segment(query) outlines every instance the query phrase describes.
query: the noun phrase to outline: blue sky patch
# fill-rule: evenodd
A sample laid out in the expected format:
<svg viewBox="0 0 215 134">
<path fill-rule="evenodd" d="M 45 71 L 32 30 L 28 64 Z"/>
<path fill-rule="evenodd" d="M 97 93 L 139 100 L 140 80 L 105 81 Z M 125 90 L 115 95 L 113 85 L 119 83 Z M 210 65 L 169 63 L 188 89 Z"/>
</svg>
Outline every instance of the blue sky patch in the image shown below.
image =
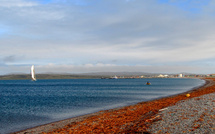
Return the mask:
<svg viewBox="0 0 215 134">
<path fill-rule="evenodd" d="M 200 13 L 202 8 L 205 6 L 207 6 L 209 4 L 210 0 L 201 0 L 203 1 L 197 0 L 158 0 L 158 2 L 162 4 L 166 4 L 171 5 L 183 10 L 188 11 L 192 13 Z"/>
</svg>

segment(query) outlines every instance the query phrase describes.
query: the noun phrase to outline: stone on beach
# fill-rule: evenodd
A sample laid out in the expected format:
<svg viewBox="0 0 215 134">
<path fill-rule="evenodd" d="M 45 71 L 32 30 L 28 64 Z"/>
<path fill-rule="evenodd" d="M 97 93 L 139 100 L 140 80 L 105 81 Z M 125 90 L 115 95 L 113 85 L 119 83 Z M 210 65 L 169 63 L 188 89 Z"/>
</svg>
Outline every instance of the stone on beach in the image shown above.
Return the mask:
<svg viewBox="0 0 215 134">
<path fill-rule="evenodd" d="M 190 97 L 190 94 L 186 94 L 186 97 Z"/>
</svg>

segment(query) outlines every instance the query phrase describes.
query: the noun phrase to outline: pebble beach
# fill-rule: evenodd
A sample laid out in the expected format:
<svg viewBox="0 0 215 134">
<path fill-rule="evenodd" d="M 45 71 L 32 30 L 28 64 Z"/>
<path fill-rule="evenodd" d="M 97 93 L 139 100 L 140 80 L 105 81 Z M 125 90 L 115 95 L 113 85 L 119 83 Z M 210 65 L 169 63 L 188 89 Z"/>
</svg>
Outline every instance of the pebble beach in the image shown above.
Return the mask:
<svg viewBox="0 0 215 134">
<path fill-rule="evenodd" d="M 209 94 L 183 101 L 179 101 L 176 105 L 169 107 L 166 108 L 162 110 L 157 115 L 160 119 L 160 120 L 152 124 L 148 130 L 150 132 L 154 134 L 161 134 L 165 133 L 178 134 L 182 133 L 189 134 L 214 134 L 215 132 L 215 93 L 210 93 L 212 94 Z"/>
<path fill-rule="evenodd" d="M 138 103 L 138 104 L 115 109 L 107 110 L 83 116 L 65 120 L 48 124 L 18 132 L 15 134 L 22 134 L 29 133 L 34 134 L 41 133 L 45 134 L 60 133 L 122 133 L 153 133 L 157 134 L 168 133 L 204 133 L 213 134 L 215 131 L 215 111 L 215 83 L 215 79 L 209 79 L 207 78 L 204 86 L 192 90 L 185 93 L 180 94 L 151 101 Z M 185 96 L 189 93 L 189 97 Z"/>
</svg>

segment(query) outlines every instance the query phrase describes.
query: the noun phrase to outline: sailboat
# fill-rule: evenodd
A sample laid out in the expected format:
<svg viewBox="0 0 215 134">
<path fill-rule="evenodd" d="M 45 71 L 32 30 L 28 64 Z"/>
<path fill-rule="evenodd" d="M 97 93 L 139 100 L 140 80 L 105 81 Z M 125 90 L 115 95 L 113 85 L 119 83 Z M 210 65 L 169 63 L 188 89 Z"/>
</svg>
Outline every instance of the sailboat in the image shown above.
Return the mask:
<svg viewBox="0 0 215 134">
<path fill-rule="evenodd" d="M 32 65 L 31 68 L 31 75 L 32 81 L 36 81 L 35 72 L 34 65 Z"/>
</svg>

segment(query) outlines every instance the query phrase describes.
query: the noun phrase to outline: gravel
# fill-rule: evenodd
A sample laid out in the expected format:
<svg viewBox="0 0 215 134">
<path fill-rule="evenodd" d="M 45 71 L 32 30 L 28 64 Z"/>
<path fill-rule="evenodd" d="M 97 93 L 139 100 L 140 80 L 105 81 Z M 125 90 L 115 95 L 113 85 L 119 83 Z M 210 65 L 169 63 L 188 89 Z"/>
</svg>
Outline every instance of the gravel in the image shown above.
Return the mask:
<svg viewBox="0 0 215 134">
<path fill-rule="evenodd" d="M 153 123 L 148 130 L 150 132 L 153 134 L 161 134 L 166 133 L 175 134 L 179 134 L 183 133 L 188 134 L 215 134 L 215 93 L 210 93 L 212 94 L 208 94 L 183 101 L 179 101 L 176 105 L 168 107 L 162 111 L 158 112 L 161 118 L 162 119 L 158 121 Z"/>
</svg>

